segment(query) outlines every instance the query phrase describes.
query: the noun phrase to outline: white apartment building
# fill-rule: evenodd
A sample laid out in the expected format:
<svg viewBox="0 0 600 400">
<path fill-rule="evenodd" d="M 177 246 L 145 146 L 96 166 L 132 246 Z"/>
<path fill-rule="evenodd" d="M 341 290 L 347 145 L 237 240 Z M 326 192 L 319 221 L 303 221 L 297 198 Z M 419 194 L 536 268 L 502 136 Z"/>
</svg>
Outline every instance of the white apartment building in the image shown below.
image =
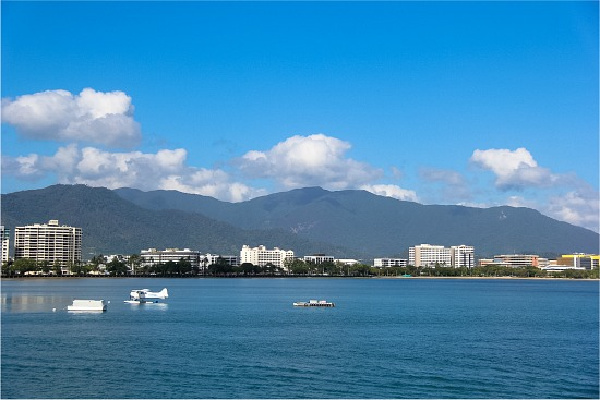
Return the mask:
<svg viewBox="0 0 600 400">
<path fill-rule="evenodd" d="M 165 264 L 170 262 L 177 263 L 182 259 L 189 262 L 192 267 L 200 267 L 203 257 L 199 251 L 195 251 L 188 248 L 181 249 L 177 248 L 167 248 L 163 251 L 160 251 L 155 248 L 150 248 L 147 250 L 142 250 L 140 255 L 142 259 L 141 266 L 152 266 L 161 264 Z"/>
<path fill-rule="evenodd" d="M 36 223 L 32 225 L 21 227 L 15 227 L 14 250 L 14 259 L 29 258 L 38 261 L 46 261 L 52 264 L 58 264 L 64 267 L 77 262 L 81 261 L 82 249 L 82 232 L 81 228 L 66 226 L 59 226 L 59 220 L 51 220 L 46 224 Z"/>
<path fill-rule="evenodd" d="M 360 263 L 360 260 L 356 259 L 335 259 L 335 263 L 342 264 L 340 265 L 350 266 L 355 265 Z"/>
<path fill-rule="evenodd" d="M 467 268 L 474 268 L 474 247 L 465 245 L 459 245 L 457 246 L 451 246 L 451 265 L 456 268 L 466 267 Z"/>
<path fill-rule="evenodd" d="M 316 255 L 303 256 L 302 260 L 305 262 L 310 263 L 315 265 L 319 265 L 325 263 L 334 263 L 335 258 L 332 256 L 327 256 L 323 254 L 314 254 Z"/>
<path fill-rule="evenodd" d="M 374 258 L 374 261 L 373 266 L 377 268 L 396 267 L 407 267 L 408 262 L 407 259 L 397 258 Z"/>
<path fill-rule="evenodd" d="M 229 265 L 235 267 L 240 265 L 238 256 L 230 255 L 224 255 L 212 254 L 208 253 L 202 256 L 201 263 L 204 263 L 204 259 L 207 266 L 218 264 L 220 258 L 222 260 Z"/>
<path fill-rule="evenodd" d="M 421 244 L 416 246 L 409 247 L 409 264 L 414 266 L 421 267 L 435 266 L 436 264 L 442 266 L 452 266 L 451 249 L 440 245 Z"/>
<path fill-rule="evenodd" d="M 10 237 L 10 234 L 9 230 L 5 230 L 4 226 L 0 226 L 0 236 L 2 241 L 1 248 L 1 261 L 2 263 L 10 261 L 9 260 Z"/>
<path fill-rule="evenodd" d="M 284 268 L 286 259 L 294 259 L 294 252 L 290 250 L 282 250 L 275 246 L 273 250 L 267 250 L 265 246 L 261 245 L 257 247 L 251 247 L 248 245 L 243 245 L 240 253 L 239 264 L 249 263 L 256 266 L 264 266 L 268 264 L 271 264 L 277 267 Z"/>
</svg>

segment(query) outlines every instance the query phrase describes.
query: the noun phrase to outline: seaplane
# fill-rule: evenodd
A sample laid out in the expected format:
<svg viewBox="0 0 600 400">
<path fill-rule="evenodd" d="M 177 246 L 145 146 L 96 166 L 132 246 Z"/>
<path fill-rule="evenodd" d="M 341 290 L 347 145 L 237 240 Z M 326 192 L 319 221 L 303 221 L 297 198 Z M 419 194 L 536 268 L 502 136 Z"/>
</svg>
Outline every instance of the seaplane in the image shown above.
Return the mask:
<svg viewBox="0 0 600 400">
<path fill-rule="evenodd" d="M 130 292 L 130 299 L 123 302 L 126 303 L 135 304 L 154 303 L 158 303 L 158 300 L 164 300 L 168 298 L 168 290 L 165 288 L 158 292 L 152 292 L 148 289 L 135 289 Z"/>
</svg>

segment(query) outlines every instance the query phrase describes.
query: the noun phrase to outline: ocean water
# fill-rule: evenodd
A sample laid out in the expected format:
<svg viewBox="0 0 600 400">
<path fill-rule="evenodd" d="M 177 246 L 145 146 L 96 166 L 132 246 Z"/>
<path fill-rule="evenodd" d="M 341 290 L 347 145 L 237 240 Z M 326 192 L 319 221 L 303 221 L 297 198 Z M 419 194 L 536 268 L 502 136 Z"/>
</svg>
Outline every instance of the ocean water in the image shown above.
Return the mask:
<svg viewBox="0 0 600 400">
<path fill-rule="evenodd" d="M 599 285 L 597 281 L 550 280 L 289 278 L 277 279 L 162 279 L 140 278 L 110 279 L 54 279 L 2 280 L 1 285 L 1 398 L 448 398 L 599 398 Z M 131 289 L 159 290 L 167 286 L 170 296 L 165 304 L 132 305 L 124 303 Z M 104 299 L 110 301 L 107 313 L 73 314 L 63 310 L 74 299 Z M 335 308 L 294 308 L 291 302 L 324 299 L 337 303 Z"/>
</svg>

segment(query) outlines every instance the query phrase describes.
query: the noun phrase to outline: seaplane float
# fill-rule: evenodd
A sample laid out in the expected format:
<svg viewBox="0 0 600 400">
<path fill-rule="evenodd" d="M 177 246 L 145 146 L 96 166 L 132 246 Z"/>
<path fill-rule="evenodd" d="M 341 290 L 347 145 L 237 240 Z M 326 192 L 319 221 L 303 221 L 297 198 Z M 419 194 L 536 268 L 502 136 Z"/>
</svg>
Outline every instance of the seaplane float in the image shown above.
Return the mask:
<svg viewBox="0 0 600 400">
<path fill-rule="evenodd" d="M 123 301 L 126 303 L 135 304 L 154 303 L 158 303 L 158 300 L 164 300 L 168 298 L 168 290 L 165 288 L 158 292 L 153 292 L 148 289 L 135 289 L 130 292 L 130 296 L 129 300 Z"/>
</svg>

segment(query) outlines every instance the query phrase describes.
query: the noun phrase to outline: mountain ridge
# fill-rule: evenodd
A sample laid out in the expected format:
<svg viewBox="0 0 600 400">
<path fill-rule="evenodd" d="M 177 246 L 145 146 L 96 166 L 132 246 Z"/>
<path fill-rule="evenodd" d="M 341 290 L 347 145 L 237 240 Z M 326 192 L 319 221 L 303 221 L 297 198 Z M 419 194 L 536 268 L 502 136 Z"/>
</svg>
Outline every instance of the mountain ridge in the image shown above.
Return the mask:
<svg viewBox="0 0 600 400">
<path fill-rule="evenodd" d="M 312 243 L 307 239 L 278 230 L 268 232 L 238 229 L 224 222 L 215 220 L 200 214 L 173 209 L 148 210 L 122 198 L 116 193 L 105 188 L 82 185 L 52 185 L 44 189 L 12 193 L 2 196 L 2 224 L 8 229 L 37 222 L 44 223 L 51 219 L 58 219 L 60 224 L 82 227 L 84 253 L 139 254 L 141 250 L 151 247 L 161 248 L 172 247 L 188 247 L 205 252 L 227 255 L 238 255 L 242 244 L 258 242 L 271 247 L 279 245 L 283 248 L 296 248 L 302 251 L 315 252 L 323 248 L 335 254 L 343 254 L 347 249 L 323 243 Z"/>
<path fill-rule="evenodd" d="M 377 195 L 364 191 L 348 190 L 333 192 L 317 187 L 310 187 L 262 196 L 240 203 L 227 203 L 211 197 L 171 191 L 144 191 L 128 188 L 112 190 L 81 185 L 54 185 L 35 191 L 17 192 L 2 196 L 2 223 L 8 227 L 56 219 L 63 223 L 84 228 L 84 246 L 110 252 L 135 252 L 150 247 L 189 247 L 212 253 L 237 254 L 243 244 L 291 249 L 298 255 L 321 253 L 343 258 L 407 257 L 408 247 L 423 243 L 446 245 L 472 244 L 478 257 L 514 253 L 553 254 L 581 252 L 598 254 L 599 234 L 543 215 L 539 211 L 523 207 L 502 206 L 483 208 L 449 205 L 425 205 Z"/>
<path fill-rule="evenodd" d="M 121 196 L 141 206 L 159 208 L 151 199 L 162 198 L 162 202 L 167 202 L 192 212 L 201 213 L 229 223 L 240 228 L 282 229 L 299 234 L 313 240 L 327 239 L 357 251 L 382 256 L 406 255 L 408 247 L 422 243 L 440 244 L 446 246 L 462 244 L 475 245 L 477 254 L 489 256 L 502 253 L 541 253 L 598 252 L 599 235 L 595 232 L 544 216 L 537 210 L 524 207 L 499 206 L 484 208 L 450 205 L 424 205 L 376 195 L 366 191 L 347 190 L 331 192 L 318 187 L 310 187 L 258 197 L 242 203 L 204 202 L 204 196 L 199 197 L 174 191 L 160 191 L 144 192 L 134 189 L 120 189 L 114 190 Z M 185 207 L 181 202 L 182 197 L 187 198 Z"/>
</svg>

